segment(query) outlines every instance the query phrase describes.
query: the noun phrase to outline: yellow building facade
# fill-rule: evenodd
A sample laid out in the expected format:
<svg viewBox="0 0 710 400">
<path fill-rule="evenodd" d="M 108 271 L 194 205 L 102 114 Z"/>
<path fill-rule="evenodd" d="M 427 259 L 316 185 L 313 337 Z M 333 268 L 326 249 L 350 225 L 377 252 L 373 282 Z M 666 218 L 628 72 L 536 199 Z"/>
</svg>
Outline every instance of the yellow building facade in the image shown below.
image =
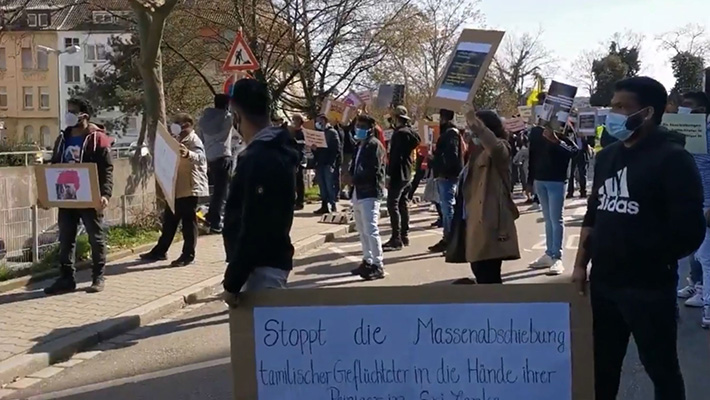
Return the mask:
<svg viewBox="0 0 710 400">
<path fill-rule="evenodd" d="M 21 143 L 37 143 L 44 147 L 52 145 L 59 132 L 59 90 L 58 53 L 46 50 L 57 48 L 57 31 L 6 31 L 0 33 L 0 129 L 0 136 L 8 142 Z"/>
</svg>

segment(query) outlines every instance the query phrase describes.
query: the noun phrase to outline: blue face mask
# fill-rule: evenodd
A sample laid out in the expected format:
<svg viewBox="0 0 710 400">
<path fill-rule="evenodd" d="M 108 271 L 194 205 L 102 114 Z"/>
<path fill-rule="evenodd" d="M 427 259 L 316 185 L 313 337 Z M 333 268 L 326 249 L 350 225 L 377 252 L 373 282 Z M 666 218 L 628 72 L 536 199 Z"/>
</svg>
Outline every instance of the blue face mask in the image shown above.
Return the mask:
<svg viewBox="0 0 710 400">
<path fill-rule="evenodd" d="M 629 139 L 637 129 L 641 126 L 643 122 L 632 124 L 637 126 L 630 130 L 628 126 L 629 119 L 639 114 L 642 110 L 639 111 L 628 116 L 622 114 L 611 112 L 607 115 L 606 122 L 605 124 L 608 131 L 611 136 L 621 141 L 625 141 Z"/>
<path fill-rule="evenodd" d="M 368 129 L 360 128 L 356 128 L 355 131 L 355 136 L 354 134 L 355 139 L 360 140 L 365 140 L 368 136 L 369 131 Z"/>
<path fill-rule="evenodd" d="M 322 130 L 324 128 L 322 123 L 318 122 L 316 122 L 315 125 L 316 130 Z"/>
</svg>

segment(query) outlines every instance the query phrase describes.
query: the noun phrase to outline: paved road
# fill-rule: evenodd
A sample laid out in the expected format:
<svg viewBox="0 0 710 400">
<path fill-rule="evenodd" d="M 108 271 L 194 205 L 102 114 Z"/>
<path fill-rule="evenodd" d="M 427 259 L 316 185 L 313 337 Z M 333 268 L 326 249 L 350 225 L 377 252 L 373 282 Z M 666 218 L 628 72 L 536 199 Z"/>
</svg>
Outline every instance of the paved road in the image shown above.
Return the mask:
<svg viewBox="0 0 710 400">
<path fill-rule="evenodd" d="M 230 399 L 232 382 L 228 361 L 229 347 L 226 310 L 220 302 L 209 302 L 183 311 L 173 319 L 133 332 L 133 336 L 121 338 L 115 348 L 106 350 L 91 358 L 38 383 L 13 398 L 84 400 L 94 399 L 113 400 L 147 400 Z M 359 260 L 355 236 L 347 237 L 301 258 L 292 278 L 293 287 L 332 287 L 370 285 L 446 285 L 452 280 L 470 273 L 466 266 L 444 264 L 441 257 L 426 253 L 426 247 L 439 239 L 439 232 L 427 228 L 435 215 L 420 209 L 416 214 L 411 246 L 401 252 L 387 254 L 386 265 L 389 275 L 387 279 L 365 283 L 348 276 L 348 272 Z M 703 400 L 710 391 L 710 352 L 707 332 L 699 329 L 699 311 L 683 308 L 679 335 L 680 354 L 689 392 L 688 400 Z M 510 283 L 546 282 L 566 279 L 570 272 L 561 277 L 546 277 L 543 271 L 530 271 L 526 265 L 540 255 L 542 223 L 538 221 L 539 213 L 523 214 L 518 224 L 523 260 L 504 264 L 505 280 Z M 631 400 L 647 400 L 653 398 L 650 383 L 645 375 L 632 344 L 625 368 L 620 399 Z M 579 229 L 575 221 L 569 221 L 565 242 L 567 251 L 563 259 L 571 267 Z M 580 214 L 577 202 L 569 202 L 569 215 Z"/>
</svg>

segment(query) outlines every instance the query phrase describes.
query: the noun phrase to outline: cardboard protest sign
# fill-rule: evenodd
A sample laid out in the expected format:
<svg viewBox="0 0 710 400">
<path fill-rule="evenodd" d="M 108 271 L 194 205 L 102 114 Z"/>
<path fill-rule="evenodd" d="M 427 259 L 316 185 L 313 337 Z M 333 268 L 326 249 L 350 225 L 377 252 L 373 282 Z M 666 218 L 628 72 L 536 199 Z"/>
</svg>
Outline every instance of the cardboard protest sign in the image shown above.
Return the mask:
<svg viewBox="0 0 710 400">
<path fill-rule="evenodd" d="M 302 128 L 306 146 L 310 147 L 314 145 L 320 148 L 327 148 L 327 141 L 325 137 L 325 133 L 321 131 L 314 130 Z"/>
<path fill-rule="evenodd" d="M 243 293 L 240 306 L 230 311 L 230 327 L 234 400 L 371 399 L 441 399 L 433 394 L 454 393 L 446 399 L 594 400 L 591 310 L 588 297 L 580 296 L 572 284 L 529 284 L 525 285 L 482 285 L 467 287 L 402 287 L 278 290 Z"/>
<path fill-rule="evenodd" d="M 171 210 L 175 211 L 175 189 L 178 176 L 178 171 L 180 159 L 180 147 L 177 141 L 168 131 L 162 123 L 158 123 L 157 132 L 154 147 L 154 171 L 156 180 L 160 186 L 166 201 Z"/>
<path fill-rule="evenodd" d="M 686 144 L 685 149 L 692 154 L 708 154 L 707 127 L 706 116 L 703 114 L 667 114 L 663 114 L 662 125 L 666 128 L 683 134 L 686 138 Z"/>
<path fill-rule="evenodd" d="M 480 86 L 504 35 L 505 32 L 465 29 L 461 34 L 458 42 L 447 65 L 439 79 L 435 94 L 428 106 L 432 108 L 442 108 L 459 112 L 463 104 L 470 103 L 477 90 Z"/>
<path fill-rule="evenodd" d="M 504 128 L 507 132 L 512 133 L 523 131 L 525 128 L 525 121 L 520 117 L 511 117 L 513 118 L 508 118 L 503 121 Z"/>
<path fill-rule="evenodd" d="M 348 119 L 350 107 L 344 102 L 329 98 L 323 104 L 322 113 L 325 114 L 329 121 L 334 124 L 339 123 L 346 123 Z"/>
<path fill-rule="evenodd" d="M 38 201 L 40 206 L 47 208 L 101 209 L 101 196 L 99 186 L 98 171 L 96 163 L 70 163 L 66 164 L 46 164 L 34 166 L 38 193 Z"/>
<path fill-rule="evenodd" d="M 518 109 L 519 115 L 523 120 L 528 121 L 529 121 L 533 114 L 533 107 L 531 106 L 518 106 Z"/>
<path fill-rule="evenodd" d="M 362 90 L 364 91 L 356 92 L 357 96 L 361 99 L 364 104 L 364 105 L 368 106 L 372 104 L 373 98 L 374 97 L 372 91 L 368 90 Z"/>
<path fill-rule="evenodd" d="M 569 114 L 572 108 L 575 96 L 577 91 L 577 87 L 554 81 L 552 81 L 546 97 L 542 107 L 541 118 L 545 123 L 545 125 L 556 131 L 562 130 L 568 121 Z"/>
<path fill-rule="evenodd" d="M 596 108 L 584 108 L 579 110 L 577 120 L 577 132 L 585 136 L 593 136 L 596 134 L 597 120 L 597 112 Z"/>
<path fill-rule="evenodd" d="M 343 101 L 343 103 L 350 107 L 358 108 L 364 103 L 362 99 L 357 95 L 357 93 L 351 91 L 345 98 Z"/>
</svg>

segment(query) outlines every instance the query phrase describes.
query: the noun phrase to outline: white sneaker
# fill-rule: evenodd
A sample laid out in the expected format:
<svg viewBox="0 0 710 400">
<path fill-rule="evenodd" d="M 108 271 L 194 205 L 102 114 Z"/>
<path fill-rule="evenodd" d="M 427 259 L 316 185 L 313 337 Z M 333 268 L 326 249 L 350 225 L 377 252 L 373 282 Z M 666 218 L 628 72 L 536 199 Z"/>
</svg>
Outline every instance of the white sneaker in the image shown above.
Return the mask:
<svg viewBox="0 0 710 400">
<path fill-rule="evenodd" d="M 534 203 L 526 210 L 529 211 L 537 211 L 541 210 L 541 207 L 539 203 Z"/>
<path fill-rule="evenodd" d="M 710 306 L 705 306 L 704 308 L 701 325 L 703 329 L 709 329 L 710 327 Z"/>
<path fill-rule="evenodd" d="M 542 269 L 551 267 L 554 263 L 556 261 L 552 259 L 549 255 L 545 254 L 544 254 L 537 260 L 529 264 L 530 268 L 537 269 Z"/>
<path fill-rule="evenodd" d="M 685 302 L 685 306 L 699 308 L 704 306 L 703 299 L 703 289 L 702 285 L 698 284 L 695 287 L 695 294 L 691 297 Z"/>
<path fill-rule="evenodd" d="M 561 260 L 557 259 L 559 260 L 555 260 L 549 270 L 548 275 L 555 276 L 557 276 L 563 274 L 565 270 L 565 268 Z"/>
<path fill-rule="evenodd" d="M 687 282 L 688 280 L 688 285 L 682 289 L 678 290 L 677 295 L 680 298 L 686 299 L 690 298 L 694 296 L 696 292 L 696 284 L 694 284 L 688 277 Z"/>
</svg>

